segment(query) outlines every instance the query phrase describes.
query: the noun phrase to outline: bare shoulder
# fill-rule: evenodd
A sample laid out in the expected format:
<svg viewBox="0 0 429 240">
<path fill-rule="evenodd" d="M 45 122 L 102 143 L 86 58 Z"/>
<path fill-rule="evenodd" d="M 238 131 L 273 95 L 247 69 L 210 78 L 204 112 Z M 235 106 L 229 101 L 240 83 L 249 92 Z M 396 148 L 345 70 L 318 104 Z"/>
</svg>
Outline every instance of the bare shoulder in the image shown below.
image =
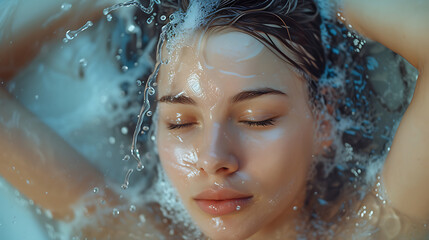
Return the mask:
<svg viewBox="0 0 429 240">
<path fill-rule="evenodd" d="M 375 239 L 399 239 L 411 239 L 420 240 L 427 239 L 429 232 L 429 222 L 424 220 L 410 217 L 395 209 L 387 199 L 383 185 L 379 181 L 374 188 L 360 201 L 351 212 L 352 215 L 348 221 L 343 222 L 343 225 L 339 229 L 336 239 L 366 239 L 370 240 Z"/>
</svg>

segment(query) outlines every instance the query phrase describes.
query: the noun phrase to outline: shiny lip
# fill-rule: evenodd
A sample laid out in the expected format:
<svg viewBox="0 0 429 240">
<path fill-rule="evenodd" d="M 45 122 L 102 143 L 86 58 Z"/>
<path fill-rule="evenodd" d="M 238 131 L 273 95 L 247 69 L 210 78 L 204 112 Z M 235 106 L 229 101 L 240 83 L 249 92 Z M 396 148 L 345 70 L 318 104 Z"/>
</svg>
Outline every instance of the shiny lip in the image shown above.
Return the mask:
<svg viewBox="0 0 429 240">
<path fill-rule="evenodd" d="M 253 197 L 253 195 L 240 192 L 239 191 L 227 188 L 223 188 L 221 189 L 208 189 L 200 193 L 194 197 L 194 200 L 213 200 L 218 201 L 225 200 L 242 199 L 249 198 Z"/>
</svg>

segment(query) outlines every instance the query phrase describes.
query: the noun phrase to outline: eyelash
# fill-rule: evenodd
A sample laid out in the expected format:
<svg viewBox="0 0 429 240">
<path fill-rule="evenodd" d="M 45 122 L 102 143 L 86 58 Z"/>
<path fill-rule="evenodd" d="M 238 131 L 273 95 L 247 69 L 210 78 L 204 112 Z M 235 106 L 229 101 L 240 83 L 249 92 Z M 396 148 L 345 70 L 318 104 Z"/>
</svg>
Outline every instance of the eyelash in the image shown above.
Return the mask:
<svg viewBox="0 0 429 240">
<path fill-rule="evenodd" d="M 240 121 L 240 123 L 243 123 L 251 127 L 265 127 L 274 125 L 276 119 L 272 118 L 270 119 L 269 119 L 261 121 Z M 195 124 L 196 123 L 187 123 L 183 124 L 169 124 L 168 127 L 169 130 L 176 130 L 189 127 Z"/>
<path fill-rule="evenodd" d="M 253 126 L 260 127 L 265 127 L 274 125 L 276 119 L 274 118 L 270 118 L 272 119 L 269 119 L 261 121 L 239 121 L 242 123 L 246 124 L 251 127 L 255 127 Z"/>
<path fill-rule="evenodd" d="M 196 123 L 186 123 L 184 124 L 169 124 L 168 127 L 169 130 L 175 130 L 183 128 L 189 127 L 195 124 Z"/>
</svg>

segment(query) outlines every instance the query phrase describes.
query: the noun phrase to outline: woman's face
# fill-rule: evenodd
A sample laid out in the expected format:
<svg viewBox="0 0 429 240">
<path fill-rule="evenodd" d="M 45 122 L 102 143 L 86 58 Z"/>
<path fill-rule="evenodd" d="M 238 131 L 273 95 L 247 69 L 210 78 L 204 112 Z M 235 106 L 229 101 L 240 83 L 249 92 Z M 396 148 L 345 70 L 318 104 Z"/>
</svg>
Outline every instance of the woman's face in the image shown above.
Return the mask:
<svg viewBox="0 0 429 240">
<path fill-rule="evenodd" d="M 206 235 L 213 239 L 239 239 L 266 234 L 295 218 L 305 197 L 307 175 L 311 161 L 314 147 L 313 142 L 314 120 L 309 106 L 306 82 L 287 64 L 257 40 L 249 35 L 230 29 L 220 31 L 207 33 L 200 39 L 200 34 L 195 34 L 195 39 L 187 41 L 187 45 L 176 49 L 169 56 L 170 60 L 168 64 L 162 64 L 158 78 L 158 88 L 159 112 L 157 137 L 159 153 L 162 165 L 172 183 L 176 187 L 185 206 L 195 222 Z"/>
</svg>

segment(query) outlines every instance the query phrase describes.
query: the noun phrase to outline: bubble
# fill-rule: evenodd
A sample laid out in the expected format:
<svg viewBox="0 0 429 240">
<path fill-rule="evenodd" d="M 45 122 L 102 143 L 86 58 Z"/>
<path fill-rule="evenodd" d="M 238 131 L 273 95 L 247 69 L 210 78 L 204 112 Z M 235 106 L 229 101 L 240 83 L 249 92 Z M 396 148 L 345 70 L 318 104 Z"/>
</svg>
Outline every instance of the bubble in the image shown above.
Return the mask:
<svg viewBox="0 0 429 240">
<path fill-rule="evenodd" d="M 145 132 L 149 130 L 149 127 L 148 126 L 144 126 L 142 129 L 144 130 L 142 131 L 146 131 Z"/>
<path fill-rule="evenodd" d="M 151 117 L 153 113 L 151 112 L 153 111 L 149 111 L 145 114 L 149 117 Z"/>
<path fill-rule="evenodd" d="M 30 184 L 30 181 L 28 180 L 25 181 L 27 182 L 25 183 Z"/>
<path fill-rule="evenodd" d="M 241 208 L 241 206 L 237 206 L 236 209 L 238 212 Z"/>
<path fill-rule="evenodd" d="M 137 86 L 141 86 L 142 85 L 142 81 L 141 80 L 137 80 L 137 82 L 136 80 Z"/>
<path fill-rule="evenodd" d="M 154 141 L 156 140 L 156 137 L 155 136 L 151 136 L 151 140 Z"/>
<path fill-rule="evenodd" d="M 112 212 L 113 216 L 115 217 L 119 215 L 120 213 L 120 211 L 116 208 L 114 208 Z"/>
<path fill-rule="evenodd" d="M 159 18 L 163 21 L 167 20 L 166 19 L 166 16 L 164 15 L 163 15 Z"/>
<path fill-rule="evenodd" d="M 98 193 L 99 192 L 99 188 L 98 187 L 94 187 L 93 189 L 93 193 Z"/>
<path fill-rule="evenodd" d="M 45 216 L 49 219 L 53 219 L 53 215 L 51 211 L 49 210 L 45 210 Z"/>
<path fill-rule="evenodd" d="M 112 21 L 113 18 L 111 14 L 108 14 L 107 13 L 106 18 L 108 22 Z"/>
<path fill-rule="evenodd" d="M 115 144 L 116 140 L 112 135 L 110 138 L 109 136 L 109 140 L 108 140 L 110 144 Z"/>
<path fill-rule="evenodd" d="M 148 18 L 146 22 L 148 23 L 146 24 L 151 24 L 153 22 L 154 18 L 154 16 L 152 16 Z"/>
<path fill-rule="evenodd" d="M 128 128 L 124 126 L 124 127 L 121 128 L 121 133 L 125 135 L 128 133 Z"/>
<path fill-rule="evenodd" d="M 127 70 L 129 69 L 128 66 L 124 66 L 126 65 L 122 66 L 122 68 L 121 68 L 123 72 L 129 71 Z"/>
<path fill-rule="evenodd" d="M 136 206 L 134 205 L 130 205 L 129 210 L 131 212 L 135 212 L 136 210 Z"/>
<path fill-rule="evenodd" d="M 298 207 L 297 206 L 293 206 L 293 210 L 296 211 L 298 210 Z"/>
<path fill-rule="evenodd" d="M 149 87 L 148 92 L 149 95 L 154 95 L 155 93 L 155 89 L 153 87 Z"/>
</svg>

